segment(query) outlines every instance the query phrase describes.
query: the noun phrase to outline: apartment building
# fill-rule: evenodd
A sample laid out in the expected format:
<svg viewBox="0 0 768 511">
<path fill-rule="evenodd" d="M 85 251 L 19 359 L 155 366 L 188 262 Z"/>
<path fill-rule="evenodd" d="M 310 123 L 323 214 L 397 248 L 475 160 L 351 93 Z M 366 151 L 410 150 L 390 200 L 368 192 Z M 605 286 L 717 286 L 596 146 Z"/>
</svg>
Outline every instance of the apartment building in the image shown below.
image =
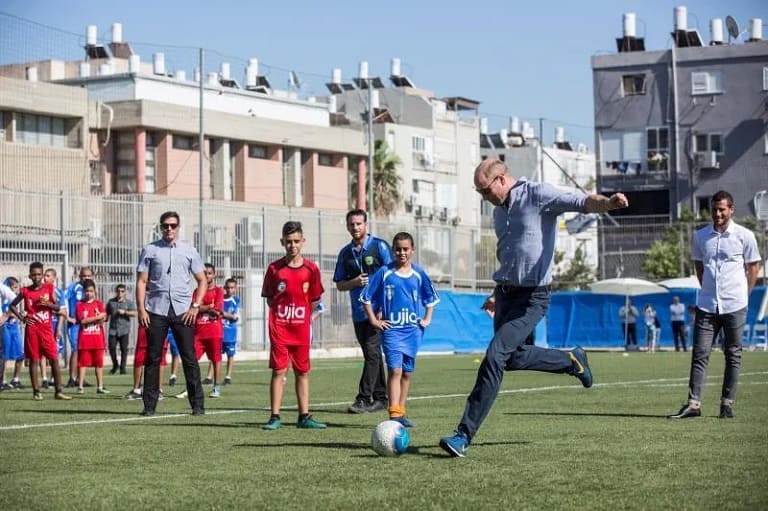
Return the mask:
<svg viewBox="0 0 768 511">
<path fill-rule="evenodd" d="M 768 43 L 762 36 L 762 21 L 756 18 L 749 21 L 748 35 L 739 40 L 741 32 L 733 18 L 711 20 L 708 42 L 697 30 L 688 28 L 686 7 L 677 7 L 675 11 L 671 36 L 672 48 L 664 50 L 646 50 L 644 39 L 637 36 L 635 13 L 624 14 L 623 35 L 617 39 L 617 53 L 592 57 L 598 190 L 604 193 L 621 191 L 629 195 L 630 207 L 621 215 L 659 215 L 662 221 L 677 218 L 682 208 L 688 207 L 698 214 L 708 209 L 708 200 L 714 192 L 723 188 L 733 194 L 738 215 L 754 215 L 768 185 Z"/>
</svg>

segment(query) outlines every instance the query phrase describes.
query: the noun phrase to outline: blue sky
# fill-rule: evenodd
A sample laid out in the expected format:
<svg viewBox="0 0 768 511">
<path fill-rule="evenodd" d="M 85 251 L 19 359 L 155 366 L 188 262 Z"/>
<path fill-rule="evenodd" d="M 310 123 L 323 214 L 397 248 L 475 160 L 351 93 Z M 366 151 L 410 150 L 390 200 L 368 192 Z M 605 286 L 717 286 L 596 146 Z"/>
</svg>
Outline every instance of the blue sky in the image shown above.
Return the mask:
<svg viewBox="0 0 768 511">
<path fill-rule="evenodd" d="M 400 57 L 403 71 L 419 86 L 434 91 L 436 96 L 464 96 L 480 101 L 480 114 L 488 116 L 491 129 L 505 127 L 511 115 L 530 121 L 546 117 L 545 140 L 551 139 L 555 124 L 563 124 L 573 140 L 590 142 L 593 119 L 590 56 L 615 51 L 615 38 L 621 36 L 623 12 L 636 12 L 639 32 L 649 50 L 669 49 L 674 6 L 687 5 L 689 28 L 698 28 L 704 40 L 709 41 L 709 19 L 730 14 L 746 29 L 750 18 L 760 17 L 768 24 L 768 3 L 758 0 L 676 2 L 660 0 L 529 1 L 523 2 L 488 0 L 474 4 L 431 0 L 368 2 L 341 0 L 330 2 L 295 0 L 291 2 L 222 0 L 218 1 L 138 0 L 119 2 L 84 0 L 3 0 L 0 11 L 60 30 L 32 25 L 8 16 L 0 16 L 0 63 L 43 52 L 59 58 L 79 58 L 87 24 L 97 24 L 100 38 L 109 43 L 111 23 L 122 22 L 124 38 L 146 62 L 154 51 L 165 51 L 168 67 L 185 69 L 190 77 L 198 55 L 194 49 L 172 48 L 168 45 L 207 48 L 207 71 L 216 71 L 221 60 L 231 61 L 232 73 L 239 79 L 248 57 L 257 57 L 275 86 L 286 87 L 288 71 L 293 69 L 304 83 L 302 94 L 323 94 L 332 68 L 341 67 L 345 81 L 357 75 L 358 62 L 367 59 L 372 76 L 388 77 L 390 58 Z"/>
</svg>

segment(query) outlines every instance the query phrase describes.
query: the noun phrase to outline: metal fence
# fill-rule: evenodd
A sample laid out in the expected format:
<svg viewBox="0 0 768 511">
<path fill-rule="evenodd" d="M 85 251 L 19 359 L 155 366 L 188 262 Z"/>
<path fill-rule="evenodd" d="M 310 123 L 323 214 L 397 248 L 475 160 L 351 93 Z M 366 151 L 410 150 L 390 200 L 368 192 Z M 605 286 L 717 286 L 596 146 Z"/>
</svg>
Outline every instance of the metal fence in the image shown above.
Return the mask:
<svg viewBox="0 0 768 511">
<path fill-rule="evenodd" d="M 37 260 L 57 269 L 62 288 L 75 280 L 80 267 L 89 266 L 94 272 L 100 298 L 105 300 L 112 296 L 115 284 L 124 283 L 132 294 L 135 278 L 135 269 L 141 247 L 160 237 L 159 216 L 165 211 L 177 211 L 181 218 L 180 238 L 195 243 L 204 259 L 216 266 L 220 285 L 227 277 L 236 277 L 243 304 L 240 340 L 243 349 L 261 350 L 267 347 L 266 307 L 260 295 L 264 271 L 268 263 L 285 254 L 280 242 L 282 224 L 289 220 L 302 221 L 306 241 L 303 252 L 320 266 L 326 291 L 323 300 L 327 311 L 314 326 L 315 343 L 326 347 L 356 346 L 350 315 L 349 293 L 337 291 L 331 279 L 338 251 L 351 240 L 345 226 L 345 212 L 285 207 L 263 207 L 239 202 L 205 201 L 200 208 L 198 200 L 176 199 L 154 195 L 80 196 L 0 190 L 0 265 L 3 275 L 26 276 L 29 262 Z M 377 223 L 370 231 L 389 241 L 397 231 L 409 231 L 417 243 L 415 260 L 429 272 L 438 287 L 455 289 L 484 290 L 492 287 L 491 275 L 495 268 L 494 242 L 480 242 L 483 237 L 494 237 L 491 231 L 439 223 Z"/>
<path fill-rule="evenodd" d="M 306 239 L 304 254 L 320 266 L 326 291 L 323 298 L 327 311 L 314 326 L 315 344 L 326 347 L 356 346 L 350 315 L 349 293 L 336 291 L 332 278 L 338 252 L 350 239 L 345 226 L 345 212 L 286 207 L 264 207 L 240 202 L 204 201 L 202 205 L 196 200 L 170 198 L 156 195 L 80 196 L 0 190 L 0 270 L 3 276 L 26 276 L 30 261 L 38 260 L 57 269 L 62 287 L 73 281 L 81 267 L 90 266 L 94 272 L 100 297 L 105 300 L 112 296 L 115 284 L 125 283 L 132 294 L 135 278 L 135 269 L 141 247 L 160 237 L 158 221 L 162 211 L 177 211 L 181 218 L 181 238 L 196 244 L 205 260 L 216 265 L 220 285 L 227 277 L 236 277 L 243 304 L 240 338 L 243 350 L 266 350 L 268 341 L 265 304 L 260 295 L 264 271 L 268 263 L 284 255 L 280 242 L 282 224 L 289 220 L 301 221 Z M 439 288 L 483 292 L 493 288 L 492 275 L 496 268 L 495 237 L 492 229 L 458 226 L 435 219 L 431 221 L 380 222 L 370 227 L 371 233 L 390 241 L 397 231 L 409 231 L 416 241 L 415 261 L 424 267 Z M 648 278 L 642 267 L 648 250 L 670 225 L 666 217 L 615 217 L 616 223 L 600 221 L 600 267 L 595 272 L 597 278 L 610 278 L 618 275 Z M 690 244 L 690 233 L 697 226 L 693 224 L 683 236 L 681 247 Z M 682 269 L 687 253 L 683 251 L 679 255 Z M 204 228 L 201 240 L 200 217 Z"/>
</svg>

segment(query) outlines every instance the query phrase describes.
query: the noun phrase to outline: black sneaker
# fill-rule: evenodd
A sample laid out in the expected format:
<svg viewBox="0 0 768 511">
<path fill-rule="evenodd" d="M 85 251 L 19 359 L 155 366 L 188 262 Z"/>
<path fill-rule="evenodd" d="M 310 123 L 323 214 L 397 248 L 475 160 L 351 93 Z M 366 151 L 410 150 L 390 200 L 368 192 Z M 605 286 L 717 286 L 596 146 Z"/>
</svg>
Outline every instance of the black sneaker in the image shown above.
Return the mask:
<svg viewBox="0 0 768 511">
<path fill-rule="evenodd" d="M 78 387 L 77 381 L 74 379 L 70 377 L 66 385 L 64 386 L 67 388 L 74 388 Z"/>
<path fill-rule="evenodd" d="M 701 408 L 695 408 L 690 405 L 691 404 L 687 404 L 682 407 L 677 414 L 669 415 L 668 418 L 671 419 L 681 419 L 699 417 L 701 416 Z"/>
<path fill-rule="evenodd" d="M 733 412 L 732 405 L 726 404 L 721 404 L 720 408 L 719 417 L 720 418 L 734 418 Z"/>
<path fill-rule="evenodd" d="M 110 371 L 109 374 L 112 375 L 116 374 L 118 372 L 118 368 L 117 367 L 113 367 Z"/>
<path fill-rule="evenodd" d="M 214 381 L 210 378 L 206 377 L 203 381 L 202 383 L 205 384 L 212 384 L 213 382 Z"/>
<path fill-rule="evenodd" d="M 374 412 L 388 409 L 388 405 L 386 401 L 378 400 L 374 400 L 372 404 L 368 407 L 368 412 Z"/>
<path fill-rule="evenodd" d="M 44 389 L 48 389 L 50 385 L 48 379 L 43 379 L 42 382 L 42 388 Z"/>
<path fill-rule="evenodd" d="M 228 385 L 232 383 L 231 377 L 227 376 L 226 376 L 223 383 L 224 385 Z"/>
<path fill-rule="evenodd" d="M 371 405 L 360 399 L 358 399 L 347 409 L 348 413 L 356 414 L 360 414 L 365 413 L 370 411 Z"/>
</svg>

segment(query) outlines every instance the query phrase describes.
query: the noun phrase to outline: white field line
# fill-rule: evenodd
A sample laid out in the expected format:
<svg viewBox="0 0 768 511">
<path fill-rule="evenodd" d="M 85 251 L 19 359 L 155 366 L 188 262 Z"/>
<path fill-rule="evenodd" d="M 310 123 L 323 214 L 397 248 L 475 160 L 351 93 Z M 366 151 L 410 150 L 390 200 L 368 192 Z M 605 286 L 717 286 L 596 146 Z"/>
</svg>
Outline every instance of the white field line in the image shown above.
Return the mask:
<svg viewBox="0 0 768 511">
<path fill-rule="evenodd" d="M 0 431 L 19 430 L 54 427 L 64 427 L 101 424 L 109 424 L 155 420 L 174 418 L 189 417 L 188 413 L 178 413 L 174 414 L 164 414 L 147 417 L 138 415 L 134 417 L 79 421 L 25 424 L 0 426 Z M 688 378 L 662 378 L 659 379 L 597 383 L 592 387 L 612 387 L 645 385 L 651 387 L 659 387 L 680 386 L 687 383 Z M 516 394 L 568 389 L 581 389 L 581 385 L 560 385 L 556 386 L 548 386 L 502 390 L 498 394 Z M 269 407 L 256 407 L 248 409 L 241 409 L 206 411 L 206 415 L 225 415 L 261 411 L 268 411 Z M 454 394 L 446 394 L 409 397 L 409 400 L 426 400 L 460 398 L 466 398 L 467 393 L 458 393 Z M 311 408 L 323 408 L 348 405 L 348 401 L 341 402 L 313 403 Z M 740 377 L 768 375 L 768 371 L 764 372 L 741 373 Z M 296 405 L 283 407 L 284 410 L 296 409 Z M 760 382 L 748 382 L 748 384 L 767 384 L 768 382 L 758 381 Z M 719 382 L 711 382 L 706 386 L 719 385 Z M 708 379 L 720 378 L 717 376 L 709 376 Z M 741 386 L 747 382 L 740 382 Z M 67 413 L 63 409 L 62 414 Z"/>
</svg>

